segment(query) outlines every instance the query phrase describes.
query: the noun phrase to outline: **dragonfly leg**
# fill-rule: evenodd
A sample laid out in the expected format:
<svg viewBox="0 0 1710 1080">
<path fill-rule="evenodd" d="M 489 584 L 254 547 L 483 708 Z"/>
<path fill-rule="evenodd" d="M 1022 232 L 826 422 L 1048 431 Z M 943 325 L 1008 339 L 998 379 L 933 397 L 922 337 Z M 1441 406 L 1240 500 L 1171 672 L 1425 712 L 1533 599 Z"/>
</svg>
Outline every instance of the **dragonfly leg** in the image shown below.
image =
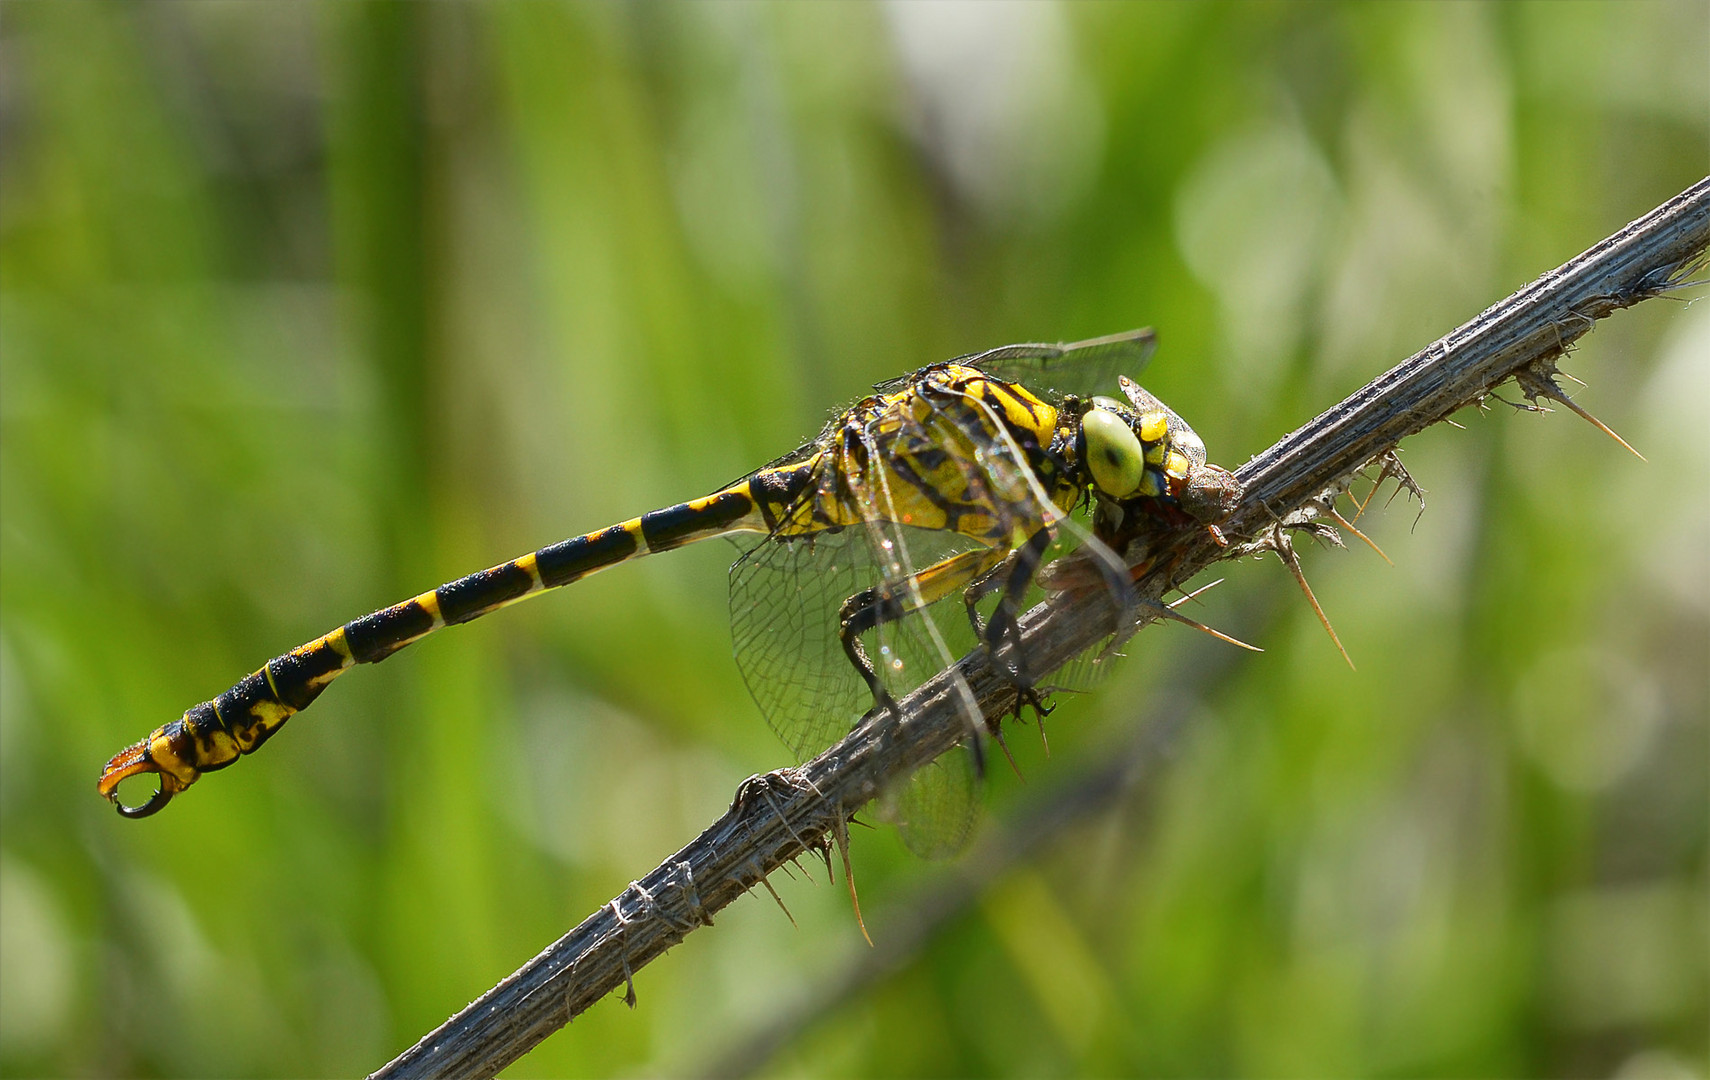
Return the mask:
<svg viewBox="0 0 1710 1080">
<path fill-rule="evenodd" d="M 860 634 L 883 623 L 901 618 L 906 612 L 894 596 L 884 594 L 877 588 L 869 588 L 848 598 L 840 611 L 840 638 L 845 653 L 872 693 L 876 708 L 886 711 L 894 718 L 896 714 L 895 700 L 880 678 L 860 638 Z"/>
<path fill-rule="evenodd" d="M 976 639 L 983 642 L 986 634 L 986 624 L 979 612 L 978 605 L 988 596 L 1004 587 L 1008 573 L 1016 558 L 1016 552 L 1011 552 L 1004 561 L 970 583 L 964 591 L 963 598 L 968 618 Z"/>
<path fill-rule="evenodd" d="M 922 570 L 911 578 L 866 589 L 848 598 L 841 607 L 839 618 L 841 643 L 847 656 L 873 694 L 876 707 L 889 710 L 895 715 L 895 700 L 868 654 L 859 635 L 888 623 L 898 621 L 967 586 L 969 582 L 986 575 L 1006 558 L 1003 548 L 976 549 L 951 556 Z M 943 661 L 947 664 L 955 658 L 946 657 Z"/>
<path fill-rule="evenodd" d="M 1041 528 L 1009 556 L 1007 573 L 1002 576 L 1002 593 L 996 609 L 984 630 L 983 639 L 996 672 L 1018 689 L 1030 691 L 1034 680 L 1027 672 L 1021 649 L 1019 614 L 1026 592 L 1052 540 L 1050 529 Z M 974 588 L 994 592 L 996 585 L 978 581 Z"/>
</svg>

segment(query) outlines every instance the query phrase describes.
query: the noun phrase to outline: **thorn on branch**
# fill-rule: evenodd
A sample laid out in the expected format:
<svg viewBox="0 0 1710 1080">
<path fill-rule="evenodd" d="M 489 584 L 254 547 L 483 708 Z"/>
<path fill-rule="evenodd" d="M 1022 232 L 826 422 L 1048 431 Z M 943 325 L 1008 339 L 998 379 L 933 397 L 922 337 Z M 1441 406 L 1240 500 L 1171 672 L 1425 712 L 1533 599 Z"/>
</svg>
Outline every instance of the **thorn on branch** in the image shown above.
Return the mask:
<svg viewBox="0 0 1710 1080">
<path fill-rule="evenodd" d="M 1419 512 L 1413 524 L 1415 529 L 1426 507 L 1425 490 L 1417 482 L 1401 462 L 1397 450 L 1389 450 L 1374 460 L 1381 465 L 1380 472 L 1372 492 L 1368 497 L 1368 503 L 1385 479 L 1396 479 L 1398 487 L 1394 489 L 1385 505 L 1386 509 L 1398 494 L 1404 491 L 1419 502 Z M 1365 505 L 1361 504 L 1361 513 Z"/>
<path fill-rule="evenodd" d="M 621 910 L 621 894 L 608 904 L 618 925 L 623 941 L 623 947 L 621 955 L 621 963 L 625 981 L 625 992 L 623 998 L 626 1005 L 632 1010 L 636 1007 L 637 999 L 634 987 L 633 974 L 629 959 L 628 928 L 630 921 Z M 636 887 L 636 883 L 631 881 L 631 887 Z"/>
<path fill-rule="evenodd" d="M 1352 670 L 1357 670 L 1349 654 L 1341 642 L 1325 612 L 1313 593 L 1301 567 L 1289 535 L 1283 531 L 1289 525 L 1279 521 L 1272 529 L 1267 545 L 1269 549 L 1275 552 L 1288 568 L 1306 597 L 1321 623 L 1342 656 Z"/>
<path fill-rule="evenodd" d="M 1560 373 L 1552 361 L 1546 361 L 1518 371 L 1515 376 L 1515 380 L 1530 403 L 1524 407 L 1531 411 L 1550 412 L 1549 408 L 1535 404 L 1540 397 L 1559 403 L 1601 431 L 1642 461 L 1648 460 L 1611 428 L 1568 397 L 1555 380 L 1555 376 Z"/>
<path fill-rule="evenodd" d="M 1026 784 L 1026 779 L 1013 755 L 1009 749 L 999 726 L 993 726 L 990 730 L 991 736 L 998 745 L 1009 764 L 1014 774 L 1021 783 Z M 1017 717 L 1019 720 L 1019 708 L 1017 708 Z"/>
<path fill-rule="evenodd" d="M 849 837 L 844 816 L 840 813 L 836 815 L 832 836 L 841 857 L 855 917 L 863 937 L 870 947 L 875 947 L 872 939 L 865 925 L 861 910 L 851 862 L 849 854 Z"/>
<path fill-rule="evenodd" d="M 1350 532 L 1364 542 L 1386 562 L 1393 567 L 1394 563 L 1381 548 L 1373 540 L 1344 517 L 1332 506 L 1329 510 L 1330 514 L 1340 527 Z"/>
<path fill-rule="evenodd" d="M 1173 607 L 1143 602 L 1139 605 L 1142 612 L 1153 617 L 1175 621 L 1183 624 L 1224 642 L 1252 652 L 1263 652 L 1264 650 L 1183 615 L 1173 609 Z"/>
<path fill-rule="evenodd" d="M 769 878 L 764 875 L 760 875 L 758 881 L 766 889 L 782 912 L 791 923 L 793 928 L 799 929 L 799 926 L 777 891 L 770 883 Z"/>
</svg>

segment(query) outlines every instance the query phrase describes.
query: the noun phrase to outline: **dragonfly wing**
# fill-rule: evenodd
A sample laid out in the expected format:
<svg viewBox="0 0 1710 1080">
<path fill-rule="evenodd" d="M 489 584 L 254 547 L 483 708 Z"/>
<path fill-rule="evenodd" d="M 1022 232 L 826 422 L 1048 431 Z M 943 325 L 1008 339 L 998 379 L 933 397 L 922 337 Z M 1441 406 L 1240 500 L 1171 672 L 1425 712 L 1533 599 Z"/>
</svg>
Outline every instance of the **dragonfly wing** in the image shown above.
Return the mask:
<svg viewBox="0 0 1710 1080">
<path fill-rule="evenodd" d="M 733 643 L 736 662 L 762 714 L 799 762 L 809 759 L 845 735 L 871 705 L 871 694 L 843 654 L 838 633 L 838 611 L 848 596 L 871 584 L 873 567 L 864 536 L 854 530 L 797 537 L 770 536 L 747 552 L 732 566 L 730 595 Z"/>
<path fill-rule="evenodd" d="M 904 782 L 890 786 L 878 802 L 878 817 L 897 828 L 907 848 L 920 858 L 939 859 L 955 856 L 966 847 L 980 815 L 983 784 L 973 752 L 962 746 L 916 769 Z"/>
<path fill-rule="evenodd" d="M 899 560 L 874 558 L 875 543 L 865 525 L 794 538 L 773 535 L 745 553 L 732 568 L 730 597 L 734 652 L 739 668 L 764 717 L 799 761 L 809 759 L 848 733 L 874 703 L 871 690 L 844 653 L 840 633 L 840 614 L 848 598 L 877 587 L 906 597 L 915 585 L 886 575 Z M 885 622 L 863 635 L 865 648 L 885 689 L 898 700 L 972 648 L 975 643 L 959 599 L 947 597 L 903 618 Z M 911 558 L 935 561 L 961 554 L 969 545 L 952 534 L 904 527 L 884 528 L 891 552 L 904 547 Z"/>
<path fill-rule="evenodd" d="M 1114 395 L 1118 392 L 1118 376 L 1138 377 L 1156 349 L 1156 335 L 1150 327 L 1069 344 L 1019 344 L 1004 346 L 958 358 L 952 362 L 976 368 L 1005 381 L 1018 383 L 1059 398 L 1071 394 L 1086 397 L 1099 394 Z"/>
</svg>

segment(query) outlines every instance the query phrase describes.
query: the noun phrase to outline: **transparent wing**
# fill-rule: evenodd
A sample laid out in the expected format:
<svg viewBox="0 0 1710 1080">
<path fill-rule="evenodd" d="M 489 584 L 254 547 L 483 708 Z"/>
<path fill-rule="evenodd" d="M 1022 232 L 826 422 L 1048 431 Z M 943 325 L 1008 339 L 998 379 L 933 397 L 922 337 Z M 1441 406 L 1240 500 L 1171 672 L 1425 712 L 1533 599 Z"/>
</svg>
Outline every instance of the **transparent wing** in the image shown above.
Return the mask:
<svg viewBox="0 0 1710 1080">
<path fill-rule="evenodd" d="M 798 761 L 807 760 L 845 735 L 873 703 L 866 687 L 842 652 L 838 634 L 838 612 L 845 599 L 871 583 L 874 568 L 864 535 L 846 530 L 798 538 L 771 536 L 752 548 L 732 566 L 730 597 L 734 652 L 738 667 L 764 718 Z"/>
<path fill-rule="evenodd" d="M 1057 397 L 1072 394 L 1085 397 L 1097 394 L 1116 395 L 1119 375 L 1137 379 L 1150 360 L 1156 346 L 1156 335 L 1150 327 L 1069 344 L 1015 344 L 957 358 L 952 362 L 977 368 L 1003 381 L 1014 382 Z"/>
<path fill-rule="evenodd" d="M 902 784 L 894 785 L 881 796 L 878 807 L 878 818 L 896 827 L 910 851 L 921 858 L 938 859 L 954 856 L 966 847 L 979 816 L 983 786 L 973 754 L 964 746 L 920 767 Z"/>
<path fill-rule="evenodd" d="M 848 733 L 873 704 L 872 693 L 842 649 L 839 613 L 848 599 L 870 588 L 884 588 L 893 560 L 876 558 L 868 529 L 857 527 L 800 538 L 770 537 L 745 553 L 731 569 L 731 613 L 734 651 L 738 666 L 765 719 L 799 761 L 809 759 Z M 974 641 L 959 599 L 946 598 L 904 618 L 883 624 L 863 637 L 867 651 L 887 691 L 899 699 L 972 648 Z M 969 542 L 955 534 L 886 526 L 894 546 L 900 537 L 916 558 L 948 557 L 968 548 Z M 911 586 L 891 579 L 894 592 L 905 594 Z"/>
</svg>

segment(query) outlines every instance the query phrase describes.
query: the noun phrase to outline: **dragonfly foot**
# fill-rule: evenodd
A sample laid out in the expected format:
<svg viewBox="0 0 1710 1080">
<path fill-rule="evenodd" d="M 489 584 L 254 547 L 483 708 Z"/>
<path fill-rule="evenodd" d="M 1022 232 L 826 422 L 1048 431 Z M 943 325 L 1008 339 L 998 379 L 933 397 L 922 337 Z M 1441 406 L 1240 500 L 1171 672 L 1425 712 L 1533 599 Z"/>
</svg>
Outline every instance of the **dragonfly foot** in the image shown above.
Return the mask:
<svg viewBox="0 0 1710 1080">
<path fill-rule="evenodd" d="M 901 718 L 900 708 L 894 696 L 886 689 L 881 686 L 873 688 L 874 704 L 875 711 L 883 713 L 889 722 L 898 722 Z"/>
<path fill-rule="evenodd" d="M 1021 649 L 1021 637 L 1019 625 L 1012 613 L 1000 608 L 986 626 L 985 645 L 994 672 L 1020 694 L 1030 693 L 1036 680 L 1027 672 Z"/>
<path fill-rule="evenodd" d="M 1021 720 L 1021 710 L 1025 707 L 1034 710 L 1036 719 L 1042 720 L 1054 712 L 1056 705 L 1047 700 L 1035 686 L 1016 687 L 1017 696 L 1013 707 L 1015 718 Z"/>
</svg>

